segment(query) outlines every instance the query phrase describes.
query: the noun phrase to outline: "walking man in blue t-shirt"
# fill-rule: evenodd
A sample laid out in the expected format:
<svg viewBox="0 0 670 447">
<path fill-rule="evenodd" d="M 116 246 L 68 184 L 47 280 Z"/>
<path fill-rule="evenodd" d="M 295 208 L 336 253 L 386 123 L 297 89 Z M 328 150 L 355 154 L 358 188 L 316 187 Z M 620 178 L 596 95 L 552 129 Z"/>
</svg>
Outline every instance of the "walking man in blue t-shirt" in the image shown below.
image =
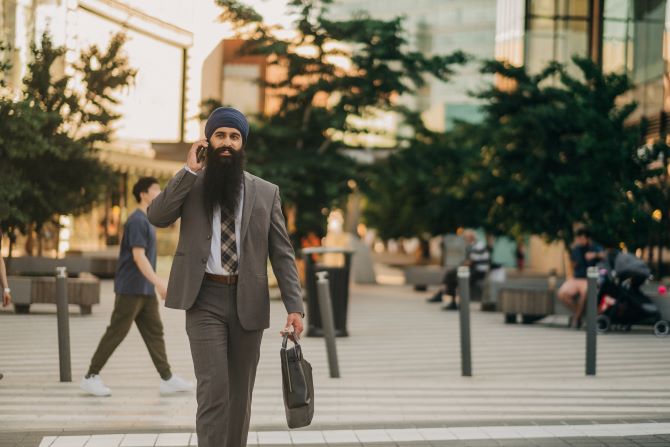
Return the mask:
<svg viewBox="0 0 670 447">
<path fill-rule="evenodd" d="M 112 390 L 105 386 L 99 374 L 105 364 L 114 351 L 123 340 L 135 322 L 148 349 L 152 360 L 161 378 L 159 391 L 163 394 L 193 390 L 193 384 L 172 373 L 168 364 L 163 333 L 163 327 L 160 317 L 156 293 L 165 300 L 167 288 L 166 281 L 156 275 L 156 236 L 155 229 L 150 223 L 146 214 L 148 206 L 161 191 L 158 181 L 151 177 L 143 177 L 133 186 L 133 194 L 140 205 L 128 218 L 124 228 L 114 286 L 116 297 L 110 323 L 93 356 L 87 373 L 82 379 L 80 385 L 81 389 L 95 396 L 109 396 Z"/>
</svg>

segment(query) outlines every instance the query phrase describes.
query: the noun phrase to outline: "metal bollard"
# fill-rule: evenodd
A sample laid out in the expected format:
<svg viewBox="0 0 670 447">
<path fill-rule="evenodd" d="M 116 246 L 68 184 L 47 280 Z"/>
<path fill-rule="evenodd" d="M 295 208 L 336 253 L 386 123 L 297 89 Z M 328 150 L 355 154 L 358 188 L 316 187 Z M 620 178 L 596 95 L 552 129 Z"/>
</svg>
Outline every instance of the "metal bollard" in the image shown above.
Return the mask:
<svg viewBox="0 0 670 447">
<path fill-rule="evenodd" d="M 324 337 L 326 345 L 330 375 L 331 378 L 340 378 L 337 354 L 334 322 L 328 275 L 326 271 L 316 272 L 317 278 L 317 291 Z"/>
<path fill-rule="evenodd" d="M 71 371 L 70 340 L 69 333 L 69 314 L 68 309 L 67 280 L 66 267 L 56 267 L 56 294 L 57 316 L 58 336 L 60 375 L 60 382 L 72 382 Z"/>
<path fill-rule="evenodd" d="M 460 298 L 459 308 L 460 326 L 461 354 L 462 376 L 472 377 L 471 354 L 470 323 L 470 270 L 468 266 L 458 267 L 457 277 L 458 275 L 458 287 Z"/>
<path fill-rule="evenodd" d="M 598 278 L 599 275 L 597 267 L 589 267 L 587 271 L 587 279 L 588 283 L 586 309 L 586 375 L 596 376 L 596 344 L 597 336 L 597 312 Z"/>
</svg>

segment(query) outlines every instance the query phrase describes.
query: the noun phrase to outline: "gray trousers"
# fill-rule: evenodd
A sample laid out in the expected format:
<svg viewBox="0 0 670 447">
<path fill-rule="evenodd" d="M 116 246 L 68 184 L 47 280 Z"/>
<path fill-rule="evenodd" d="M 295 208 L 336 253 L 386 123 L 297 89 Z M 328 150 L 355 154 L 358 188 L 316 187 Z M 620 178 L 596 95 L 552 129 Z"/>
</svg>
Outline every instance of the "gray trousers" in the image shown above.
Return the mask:
<svg viewBox="0 0 670 447">
<path fill-rule="evenodd" d="M 189 338 L 197 384 L 197 404 L 196 429 L 199 447 L 245 447 L 248 434 L 252 396 L 263 330 L 247 331 L 241 327 L 237 314 L 236 295 L 236 285 L 227 285 L 204 279 L 194 306 L 186 312 L 186 330 Z"/>
</svg>

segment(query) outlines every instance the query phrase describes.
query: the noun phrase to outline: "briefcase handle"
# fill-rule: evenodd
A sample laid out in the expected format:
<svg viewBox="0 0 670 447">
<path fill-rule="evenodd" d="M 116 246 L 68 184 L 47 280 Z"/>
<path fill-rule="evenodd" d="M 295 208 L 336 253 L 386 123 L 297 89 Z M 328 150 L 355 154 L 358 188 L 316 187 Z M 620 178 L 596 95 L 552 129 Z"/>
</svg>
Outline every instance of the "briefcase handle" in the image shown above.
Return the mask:
<svg viewBox="0 0 670 447">
<path fill-rule="evenodd" d="M 287 343 L 289 339 L 289 335 L 293 333 L 289 331 L 283 331 L 282 349 L 286 349 L 287 347 Z M 292 341 L 296 346 L 300 346 L 300 345 L 298 337 L 294 336 Z"/>
</svg>

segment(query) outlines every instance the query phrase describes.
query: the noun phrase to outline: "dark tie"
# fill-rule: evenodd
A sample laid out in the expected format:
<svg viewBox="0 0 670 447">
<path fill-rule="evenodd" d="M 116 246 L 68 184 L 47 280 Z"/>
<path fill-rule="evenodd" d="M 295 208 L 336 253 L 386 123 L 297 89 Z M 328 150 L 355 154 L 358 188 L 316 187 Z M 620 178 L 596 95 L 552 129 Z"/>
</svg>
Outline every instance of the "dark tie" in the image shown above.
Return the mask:
<svg viewBox="0 0 670 447">
<path fill-rule="evenodd" d="M 221 263 L 223 268 L 230 274 L 236 274 L 238 267 L 238 263 L 235 228 L 235 220 L 233 214 L 222 210 L 221 219 Z"/>
</svg>

